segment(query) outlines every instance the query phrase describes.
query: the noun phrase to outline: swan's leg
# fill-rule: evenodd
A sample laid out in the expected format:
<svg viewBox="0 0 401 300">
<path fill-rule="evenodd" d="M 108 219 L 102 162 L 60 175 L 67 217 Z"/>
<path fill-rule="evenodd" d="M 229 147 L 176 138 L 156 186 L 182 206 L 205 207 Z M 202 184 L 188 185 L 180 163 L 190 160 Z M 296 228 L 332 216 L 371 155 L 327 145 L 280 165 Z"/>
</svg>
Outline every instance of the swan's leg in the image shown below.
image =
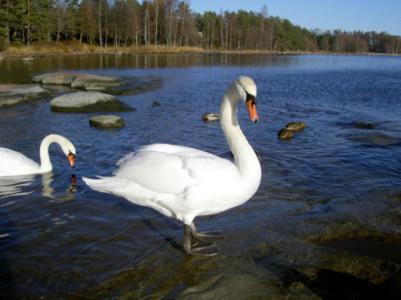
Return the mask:
<svg viewBox="0 0 401 300">
<path fill-rule="evenodd" d="M 215 243 L 209 243 L 202 245 L 198 240 L 194 243 L 192 243 L 193 234 L 192 230 L 192 226 L 184 224 L 184 249 L 186 253 L 186 254 L 190 255 L 209 256 L 213 256 L 218 254 L 218 251 Z"/>
<path fill-rule="evenodd" d="M 221 232 L 222 231 L 214 231 L 198 232 L 196 226 L 194 222 L 191 225 L 192 235 L 196 240 L 205 241 L 212 239 L 224 239 L 224 237 Z"/>
</svg>

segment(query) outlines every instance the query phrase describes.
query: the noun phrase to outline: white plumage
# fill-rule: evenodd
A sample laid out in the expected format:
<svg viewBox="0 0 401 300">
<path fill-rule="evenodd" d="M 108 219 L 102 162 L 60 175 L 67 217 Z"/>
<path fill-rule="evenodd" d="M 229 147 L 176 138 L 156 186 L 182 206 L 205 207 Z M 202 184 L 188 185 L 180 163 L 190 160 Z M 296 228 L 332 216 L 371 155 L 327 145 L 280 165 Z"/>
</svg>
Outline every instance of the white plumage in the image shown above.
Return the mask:
<svg viewBox="0 0 401 300">
<path fill-rule="evenodd" d="M 251 78 L 242 76 L 237 79 L 223 97 L 221 109 L 221 124 L 234 158 L 234 163 L 228 160 L 200 150 L 188 147 L 166 144 L 154 144 L 142 147 L 137 151 L 126 156 L 117 163 L 118 168 L 111 177 L 102 177 L 98 179 L 82 178 L 94 190 L 113 194 L 123 197 L 135 204 L 150 207 L 167 216 L 176 218 L 185 224 L 187 234 L 184 244 L 185 251 L 190 254 L 201 254 L 205 247 L 195 247 L 191 242 L 192 236 L 201 240 L 208 237 L 197 232 L 192 220 L 197 216 L 216 214 L 241 204 L 250 199 L 257 190 L 261 179 L 261 169 L 259 161 L 255 153 L 240 129 L 236 114 L 236 106 L 240 100 L 246 102 L 252 121 L 256 122 L 258 119 L 255 106 L 256 86 Z"/>
<path fill-rule="evenodd" d="M 69 160 L 72 167 L 74 164 L 76 151 L 74 145 L 66 138 L 56 134 L 52 134 L 45 137 L 42 142 L 40 148 L 40 157 L 41 163 L 40 165 L 19 152 L 6 148 L 0 147 L 0 176 L 18 176 L 45 173 L 52 170 L 52 165 L 50 160 L 48 151 L 50 144 L 55 143 L 59 144 L 62 150 Z"/>
</svg>

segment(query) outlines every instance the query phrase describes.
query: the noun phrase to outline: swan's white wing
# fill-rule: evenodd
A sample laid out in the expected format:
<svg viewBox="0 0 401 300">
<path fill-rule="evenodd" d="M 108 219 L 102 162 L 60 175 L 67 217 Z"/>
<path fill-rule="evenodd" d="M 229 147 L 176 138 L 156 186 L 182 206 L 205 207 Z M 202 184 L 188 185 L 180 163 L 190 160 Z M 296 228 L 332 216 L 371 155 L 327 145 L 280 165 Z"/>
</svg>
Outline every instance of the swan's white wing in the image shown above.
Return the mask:
<svg viewBox="0 0 401 300">
<path fill-rule="evenodd" d="M 13 176 L 20 175 L 37 173 L 39 170 L 39 165 L 24 155 L 18 152 L 14 151 L 10 149 L 0 147 L 0 176 Z"/>
<path fill-rule="evenodd" d="M 157 193 L 165 193 L 182 194 L 185 190 L 202 182 L 202 184 L 212 183 L 224 178 L 230 181 L 230 177 L 237 174 L 236 167 L 229 161 L 203 151 L 187 147 L 164 144 L 154 144 L 140 149 L 135 153 L 129 155 L 118 162 L 120 167 L 115 173 L 116 177 L 124 178 L 136 183 L 145 188 L 153 191 Z"/>
<path fill-rule="evenodd" d="M 122 165 L 127 161 L 128 161 L 135 155 L 140 152 L 158 152 L 168 154 L 177 154 L 183 157 L 195 157 L 199 156 L 212 157 L 216 157 L 213 154 L 200 150 L 194 148 L 176 145 L 166 144 L 150 144 L 152 145 L 147 145 L 140 148 L 135 152 L 130 153 L 125 156 L 117 162 L 118 167 Z"/>
</svg>

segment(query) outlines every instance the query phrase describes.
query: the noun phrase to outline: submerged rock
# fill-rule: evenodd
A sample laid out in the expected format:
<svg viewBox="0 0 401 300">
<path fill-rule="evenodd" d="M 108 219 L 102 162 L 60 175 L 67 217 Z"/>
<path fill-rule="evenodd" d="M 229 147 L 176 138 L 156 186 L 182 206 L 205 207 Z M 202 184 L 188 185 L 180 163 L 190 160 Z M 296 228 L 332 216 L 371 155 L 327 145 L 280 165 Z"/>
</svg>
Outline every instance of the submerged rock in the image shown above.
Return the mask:
<svg viewBox="0 0 401 300">
<path fill-rule="evenodd" d="M 356 142 L 365 145 L 365 146 L 382 147 L 397 146 L 401 145 L 401 138 L 387 135 L 387 134 L 382 133 L 378 132 L 371 132 L 369 133 L 357 135 L 350 135 L 344 136 L 348 139 L 354 142 Z"/>
<path fill-rule="evenodd" d="M 110 129 L 113 128 L 121 128 L 125 126 L 125 123 L 123 118 L 119 116 L 113 115 L 100 115 L 96 116 L 90 117 L 89 124 L 94 127 Z"/>
<path fill-rule="evenodd" d="M 37 85 L 27 84 L 0 84 L 0 107 L 6 106 L 10 106 L 25 102 L 31 100 L 35 100 L 47 95 L 49 92 L 41 87 Z"/>
<path fill-rule="evenodd" d="M 208 122 L 219 121 L 220 119 L 220 115 L 217 113 L 209 112 L 202 114 L 202 120 L 206 122 Z"/>
<path fill-rule="evenodd" d="M 281 140 L 289 140 L 293 138 L 294 132 L 294 131 L 285 128 L 281 129 L 278 133 L 278 138 Z"/>
<path fill-rule="evenodd" d="M 303 122 L 291 122 L 287 124 L 285 128 L 288 130 L 294 131 L 295 132 L 302 131 L 304 128 L 305 130 L 306 124 Z"/>
<path fill-rule="evenodd" d="M 111 112 L 126 111 L 130 111 L 135 110 L 124 103 L 119 101 L 115 96 L 102 93 L 98 92 L 76 92 L 74 93 L 65 94 L 55 98 L 51 102 L 51 110 L 57 112 Z"/>
<path fill-rule="evenodd" d="M 401 263 L 401 237 L 396 233 L 381 232 L 362 224 L 351 222 L 337 224 L 320 234 L 308 237 L 306 240 L 320 246 L 322 246 L 327 250 L 319 252 L 319 256 L 316 257 L 321 265 L 321 269 L 329 270 L 336 272 L 346 273 L 359 279 L 368 281 L 374 284 L 380 284 L 387 280 L 397 273 L 399 269 L 394 265 Z"/>
<path fill-rule="evenodd" d="M 157 101 L 153 101 L 152 103 L 152 107 L 157 107 L 161 106 L 161 103 Z"/>
<path fill-rule="evenodd" d="M 372 123 L 366 122 L 354 122 L 350 125 L 352 125 L 352 127 L 359 129 L 374 129 L 376 126 L 377 125 Z"/>
</svg>

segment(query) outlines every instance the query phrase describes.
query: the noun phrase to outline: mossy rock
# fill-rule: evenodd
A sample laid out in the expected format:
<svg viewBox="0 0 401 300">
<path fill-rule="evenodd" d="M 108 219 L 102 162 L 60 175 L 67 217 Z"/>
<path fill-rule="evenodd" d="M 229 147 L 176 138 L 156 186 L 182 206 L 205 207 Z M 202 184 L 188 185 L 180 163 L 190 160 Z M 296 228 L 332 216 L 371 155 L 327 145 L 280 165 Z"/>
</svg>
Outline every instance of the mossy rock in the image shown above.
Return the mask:
<svg viewBox="0 0 401 300">
<path fill-rule="evenodd" d="M 286 128 L 281 129 L 278 133 L 278 138 L 281 140 L 291 140 L 293 138 L 294 132 L 293 130 L 290 130 Z"/>
<path fill-rule="evenodd" d="M 286 126 L 285 128 L 288 130 L 295 132 L 301 131 L 305 129 L 306 128 L 306 124 L 303 122 L 298 121 L 296 122 L 289 122 Z"/>
</svg>

